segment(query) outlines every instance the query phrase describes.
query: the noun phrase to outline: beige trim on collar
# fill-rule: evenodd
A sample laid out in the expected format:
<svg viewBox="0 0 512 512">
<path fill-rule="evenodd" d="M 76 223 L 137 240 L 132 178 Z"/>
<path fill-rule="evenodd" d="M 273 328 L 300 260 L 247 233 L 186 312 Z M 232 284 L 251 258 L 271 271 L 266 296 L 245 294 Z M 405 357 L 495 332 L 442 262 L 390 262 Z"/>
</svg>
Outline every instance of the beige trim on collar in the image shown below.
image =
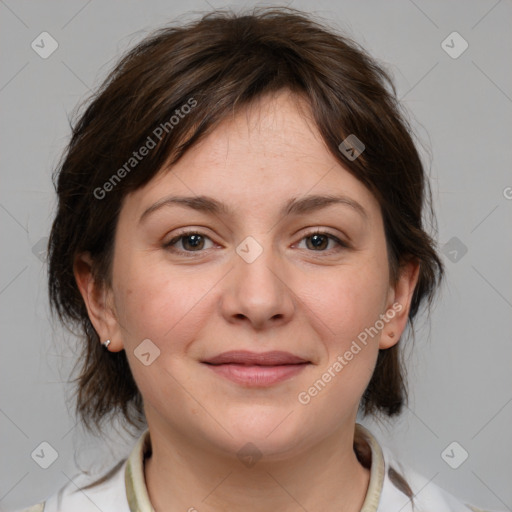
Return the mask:
<svg viewBox="0 0 512 512">
<path fill-rule="evenodd" d="M 149 429 L 146 429 L 137 442 L 128 459 L 125 471 L 125 476 L 126 496 L 131 512 L 156 512 L 150 502 L 145 481 L 144 470 L 144 454 L 148 452 L 151 446 L 150 441 Z"/>
<path fill-rule="evenodd" d="M 149 429 L 147 429 L 140 437 L 133 449 L 127 461 L 125 469 L 125 476 L 126 496 L 131 512 L 155 512 L 150 501 L 145 482 L 143 461 L 145 453 L 148 453 L 151 448 Z M 370 480 L 366 496 L 360 512 L 377 512 L 383 485 L 385 474 L 385 466 L 383 452 L 376 438 L 364 427 L 356 422 L 356 432 L 362 436 L 368 442 L 371 449 L 372 459 L 370 471 Z"/>
<path fill-rule="evenodd" d="M 371 432 L 361 425 L 356 422 L 356 432 L 363 436 L 368 443 L 371 449 L 372 459 L 370 471 L 370 479 L 366 497 L 360 512 L 377 512 L 382 491 L 385 475 L 385 464 L 382 450 L 378 442 Z"/>
</svg>

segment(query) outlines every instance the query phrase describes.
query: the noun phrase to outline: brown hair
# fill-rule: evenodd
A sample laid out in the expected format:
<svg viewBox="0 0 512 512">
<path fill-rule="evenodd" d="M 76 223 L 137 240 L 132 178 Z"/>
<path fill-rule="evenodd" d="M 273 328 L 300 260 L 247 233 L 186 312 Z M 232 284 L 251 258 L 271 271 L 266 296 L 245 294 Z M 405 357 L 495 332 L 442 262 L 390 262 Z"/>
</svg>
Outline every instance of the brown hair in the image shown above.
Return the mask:
<svg viewBox="0 0 512 512">
<path fill-rule="evenodd" d="M 420 263 L 419 279 L 414 292 L 408 319 L 411 326 L 422 302 L 429 306 L 445 272 L 433 240 L 424 229 L 422 215 L 426 206 L 434 220 L 430 188 L 407 121 L 402 113 L 391 78 L 357 43 L 312 20 L 311 16 L 289 8 L 268 8 L 241 15 L 223 11 L 212 12 L 184 26 L 165 26 L 149 35 L 121 58 L 72 127 L 72 138 L 53 176 L 59 203 L 49 239 L 49 293 L 52 309 L 64 324 L 78 326 L 84 341 L 77 384 L 76 411 L 89 431 L 105 418 L 121 412 L 128 423 L 140 429 L 145 423 L 142 398 L 131 373 L 125 353 L 105 351 L 91 323 L 73 274 L 74 259 L 78 253 L 89 252 L 93 261 L 93 272 L 98 284 L 110 286 L 113 244 L 117 221 L 124 196 L 148 183 L 165 164 L 173 163 L 228 116 L 266 94 L 286 89 L 307 100 L 326 145 L 339 162 L 372 192 L 380 204 L 387 243 L 391 282 L 396 283 L 402 263 L 413 259 Z M 360 403 L 363 414 L 383 413 L 388 416 L 398 415 L 407 397 L 400 343 L 386 350 L 380 350 L 375 371 Z M 345 157 L 337 146 L 350 134 L 355 134 L 365 145 L 365 151 L 353 161 Z M 144 158 L 127 165 L 136 150 L 147 144 L 150 137 L 155 145 Z M 172 117 L 180 116 L 178 124 L 171 121 Z"/>
</svg>

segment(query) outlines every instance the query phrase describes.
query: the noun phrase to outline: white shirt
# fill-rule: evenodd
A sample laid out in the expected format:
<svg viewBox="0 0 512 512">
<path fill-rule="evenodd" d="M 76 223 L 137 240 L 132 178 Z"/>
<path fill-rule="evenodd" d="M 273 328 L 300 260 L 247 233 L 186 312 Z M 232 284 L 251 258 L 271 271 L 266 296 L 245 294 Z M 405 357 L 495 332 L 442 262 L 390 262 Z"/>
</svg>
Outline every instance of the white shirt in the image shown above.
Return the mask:
<svg viewBox="0 0 512 512">
<path fill-rule="evenodd" d="M 151 452 L 151 443 L 148 428 L 136 443 L 128 458 L 119 462 L 104 482 L 85 489 L 83 487 L 99 479 L 80 474 L 43 502 L 18 512 L 101 512 L 155 512 L 150 502 L 144 476 L 144 456 Z M 361 512 L 486 512 L 475 507 L 463 503 L 424 477 L 399 463 L 386 448 L 382 448 L 374 436 L 362 425 L 356 424 L 356 434 L 366 441 L 371 451 L 370 481 Z M 404 491 L 399 489 L 400 485 L 395 483 L 394 473 L 401 475 L 412 492 L 414 505 Z"/>
</svg>

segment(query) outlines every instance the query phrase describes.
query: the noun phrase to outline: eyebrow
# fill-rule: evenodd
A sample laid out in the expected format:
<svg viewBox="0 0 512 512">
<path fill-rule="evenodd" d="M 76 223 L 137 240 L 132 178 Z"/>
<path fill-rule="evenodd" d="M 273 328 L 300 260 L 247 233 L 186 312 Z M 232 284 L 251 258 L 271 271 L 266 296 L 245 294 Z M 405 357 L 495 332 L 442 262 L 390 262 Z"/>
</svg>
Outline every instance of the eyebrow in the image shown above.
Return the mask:
<svg viewBox="0 0 512 512">
<path fill-rule="evenodd" d="M 311 195 L 300 198 L 293 198 L 286 203 L 280 211 L 280 215 L 302 215 L 323 209 L 335 204 L 340 204 L 350 207 L 366 220 L 369 218 L 368 214 L 361 204 L 348 196 L 340 195 Z M 197 211 L 219 215 L 231 215 L 230 209 L 223 203 L 209 196 L 202 195 L 198 196 L 170 196 L 163 198 L 155 203 L 144 211 L 139 220 L 140 223 L 154 212 L 164 207 L 175 206 L 181 206 L 190 208 Z"/>
</svg>

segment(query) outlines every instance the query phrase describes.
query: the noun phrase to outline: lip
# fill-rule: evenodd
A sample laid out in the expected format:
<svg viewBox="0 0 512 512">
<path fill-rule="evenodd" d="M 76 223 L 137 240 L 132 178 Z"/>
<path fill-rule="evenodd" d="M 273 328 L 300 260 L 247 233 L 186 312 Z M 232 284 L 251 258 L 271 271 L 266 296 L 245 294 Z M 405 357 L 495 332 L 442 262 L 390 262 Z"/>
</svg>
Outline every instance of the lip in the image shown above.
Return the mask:
<svg viewBox="0 0 512 512">
<path fill-rule="evenodd" d="M 228 351 L 202 362 L 213 365 L 226 364 L 270 366 L 293 365 L 297 364 L 308 363 L 308 361 L 288 352 L 280 351 L 272 351 L 259 353 L 248 351 Z"/>
<path fill-rule="evenodd" d="M 303 371 L 311 362 L 287 352 L 276 351 L 261 353 L 257 353 L 246 351 L 229 351 L 202 362 L 214 372 L 219 375 L 238 384 L 249 387 L 264 387 L 279 383 L 292 377 Z"/>
</svg>

